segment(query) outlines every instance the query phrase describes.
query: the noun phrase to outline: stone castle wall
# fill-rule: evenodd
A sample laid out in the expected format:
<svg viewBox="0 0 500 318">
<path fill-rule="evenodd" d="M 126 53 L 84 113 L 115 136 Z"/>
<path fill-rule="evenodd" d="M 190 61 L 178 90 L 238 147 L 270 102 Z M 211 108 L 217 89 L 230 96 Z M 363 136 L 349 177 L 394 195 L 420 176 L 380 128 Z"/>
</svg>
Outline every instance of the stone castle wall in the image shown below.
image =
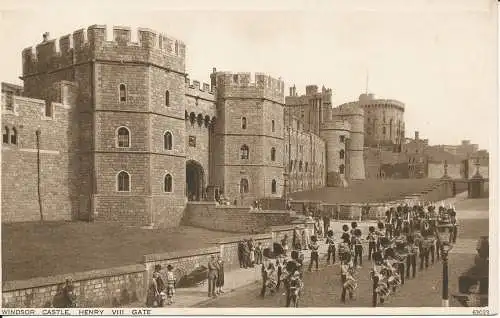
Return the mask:
<svg viewBox="0 0 500 318">
<path fill-rule="evenodd" d="M 75 129 L 70 124 L 74 109 L 72 105 L 59 103 L 60 102 L 71 103 L 71 88 L 60 83 L 58 87 L 59 92 L 65 91 L 63 95 L 59 94 L 56 102 L 47 103 L 43 100 L 17 96 L 8 96 L 2 93 L 2 126 L 3 134 L 2 157 L 2 222 L 31 221 L 40 220 L 40 214 L 38 194 L 39 187 L 42 212 L 45 220 L 73 220 L 78 212 L 78 198 L 75 186 L 78 169 L 78 162 L 71 151 L 75 146 L 74 142 L 76 133 Z M 39 148 L 37 144 L 37 130 L 40 131 Z M 38 148 L 40 152 L 40 169 L 38 169 Z M 50 107 L 52 113 L 46 113 L 46 107 Z"/>
</svg>

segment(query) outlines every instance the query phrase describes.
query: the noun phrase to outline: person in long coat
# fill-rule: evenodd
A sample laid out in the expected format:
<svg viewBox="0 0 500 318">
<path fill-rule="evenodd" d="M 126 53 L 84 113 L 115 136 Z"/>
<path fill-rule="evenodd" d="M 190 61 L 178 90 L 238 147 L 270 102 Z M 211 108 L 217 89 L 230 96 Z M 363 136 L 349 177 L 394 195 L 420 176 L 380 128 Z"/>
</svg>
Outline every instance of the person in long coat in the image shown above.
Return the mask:
<svg viewBox="0 0 500 318">
<path fill-rule="evenodd" d="M 217 260 L 218 264 L 218 274 L 216 286 L 217 290 L 217 294 L 221 294 L 225 292 L 223 290 L 224 282 L 224 278 L 225 274 L 224 269 L 224 261 L 223 261 L 221 256 L 219 255 Z"/>
</svg>

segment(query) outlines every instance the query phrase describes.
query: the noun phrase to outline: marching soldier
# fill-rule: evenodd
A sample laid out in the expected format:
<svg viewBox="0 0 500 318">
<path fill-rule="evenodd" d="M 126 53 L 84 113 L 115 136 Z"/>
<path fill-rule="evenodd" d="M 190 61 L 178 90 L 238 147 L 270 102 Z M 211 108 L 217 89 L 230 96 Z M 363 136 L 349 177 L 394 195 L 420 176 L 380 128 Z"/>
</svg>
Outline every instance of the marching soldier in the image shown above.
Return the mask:
<svg viewBox="0 0 500 318">
<path fill-rule="evenodd" d="M 412 274 L 412 278 L 415 278 L 416 274 L 416 259 L 418 251 L 418 247 L 415 243 L 414 236 L 412 235 L 408 235 L 407 239 L 408 245 L 408 254 L 406 264 L 406 277 L 410 279 L 410 267 Z"/>
<path fill-rule="evenodd" d="M 362 260 L 363 248 L 361 239 L 362 233 L 360 229 L 356 228 L 354 231 L 353 241 L 354 255 L 354 266 L 357 267 L 358 265 L 358 259 L 359 261 L 359 267 L 363 266 L 362 265 Z"/>
<path fill-rule="evenodd" d="M 318 261 L 319 263 L 319 245 L 317 241 L 317 237 L 315 236 L 311 236 L 311 244 L 309 244 L 309 247 L 311 251 L 311 257 L 309 267 L 309 272 L 313 271 L 312 270 L 313 262 L 315 263 L 316 271 L 318 271 L 319 270 L 318 265 L 319 267 Z"/>
<path fill-rule="evenodd" d="M 355 268 L 353 264 L 351 254 L 345 254 L 343 259 L 341 261 L 341 277 L 342 289 L 341 300 L 344 304 L 346 300 L 346 294 L 349 294 L 349 299 L 353 300 L 354 296 L 354 291 L 357 287 L 357 282 L 355 278 Z"/>
<path fill-rule="evenodd" d="M 327 259 L 326 261 L 329 266 L 330 262 L 331 256 L 333 261 L 332 264 L 335 264 L 336 258 L 336 252 L 335 243 L 333 235 L 334 234 L 332 230 L 328 230 L 327 234 L 326 243 L 328 247 L 327 254 Z"/>
<path fill-rule="evenodd" d="M 377 236 L 375 232 L 375 228 L 374 226 L 370 226 L 369 228 L 369 232 L 366 239 L 367 239 L 368 243 L 368 260 L 371 260 L 372 258 L 373 252 L 374 254 L 377 250 Z"/>
</svg>

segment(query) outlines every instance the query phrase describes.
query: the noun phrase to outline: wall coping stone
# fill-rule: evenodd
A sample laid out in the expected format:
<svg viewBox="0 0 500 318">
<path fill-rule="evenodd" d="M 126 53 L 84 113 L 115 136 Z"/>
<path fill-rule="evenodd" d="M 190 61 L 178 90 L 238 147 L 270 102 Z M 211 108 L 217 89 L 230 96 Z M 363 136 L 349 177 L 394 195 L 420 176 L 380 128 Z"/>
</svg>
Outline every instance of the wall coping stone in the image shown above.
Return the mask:
<svg viewBox="0 0 500 318">
<path fill-rule="evenodd" d="M 226 244 L 235 243 L 241 241 L 245 239 L 253 238 L 255 240 L 260 240 L 271 239 L 272 235 L 269 233 L 266 233 L 262 234 L 252 234 L 237 236 L 232 237 L 222 238 L 216 241 L 214 241 L 214 244 Z"/>
<path fill-rule="evenodd" d="M 20 290 L 48 286 L 65 283 L 67 278 L 71 278 L 75 282 L 101 278 L 115 276 L 122 274 L 144 272 L 145 268 L 143 264 L 135 264 L 131 265 L 95 270 L 82 272 L 70 273 L 52 276 L 42 277 L 37 277 L 24 280 L 4 281 L 2 285 L 2 292 Z"/>
<path fill-rule="evenodd" d="M 277 226 L 272 226 L 268 229 L 272 232 L 285 231 L 289 230 L 293 230 L 296 226 L 297 225 L 279 225 Z"/>
<path fill-rule="evenodd" d="M 188 257 L 204 255 L 215 254 L 220 252 L 220 247 L 207 247 L 205 248 L 196 249 L 190 250 L 185 250 L 168 252 L 164 253 L 150 254 L 144 255 L 144 263 L 166 260 L 171 260 Z"/>
</svg>

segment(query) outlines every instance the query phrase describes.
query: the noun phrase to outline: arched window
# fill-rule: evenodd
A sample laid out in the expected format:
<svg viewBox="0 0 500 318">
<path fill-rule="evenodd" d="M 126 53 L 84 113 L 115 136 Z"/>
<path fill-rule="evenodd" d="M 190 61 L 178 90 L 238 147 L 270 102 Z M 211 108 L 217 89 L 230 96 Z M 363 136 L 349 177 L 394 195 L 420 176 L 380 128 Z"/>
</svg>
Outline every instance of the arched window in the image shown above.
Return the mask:
<svg viewBox="0 0 500 318">
<path fill-rule="evenodd" d="M 247 179 L 244 178 L 240 180 L 240 193 L 248 193 L 249 189 L 249 184 Z"/>
<path fill-rule="evenodd" d="M 273 119 L 271 122 L 272 130 L 272 132 L 275 132 L 275 122 Z"/>
<path fill-rule="evenodd" d="M 4 144 L 8 144 L 9 142 L 9 129 L 6 125 L 4 128 L 3 137 L 3 142 Z"/>
<path fill-rule="evenodd" d="M 120 102 L 126 102 L 127 98 L 126 84 L 120 84 L 119 87 L 119 98 Z"/>
<path fill-rule="evenodd" d="M 241 127 L 242 129 L 246 129 L 247 127 L 247 121 L 246 117 L 242 117 L 241 122 Z"/>
<path fill-rule="evenodd" d="M 125 171 L 120 171 L 117 176 L 117 190 L 120 192 L 129 192 L 130 190 L 130 175 Z"/>
<path fill-rule="evenodd" d="M 167 150 L 171 150 L 172 148 L 172 134 L 169 132 L 165 132 L 164 135 L 164 149 Z"/>
<path fill-rule="evenodd" d="M 165 95 L 165 106 L 169 107 L 170 105 L 170 99 L 169 92 L 170 91 L 166 90 Z"/>
<path fill-rule="evenodd" d="M 240 149 L 241 159 L 248 159 L 249 157 L 249 147 L 246 145 L 242 145 Z"/>
<path fill-rule="evenodd" d="M 302 161 L 299 161 L 299 172 L 302 172 Z"/>
<path fill-rule="evenodd" d="M 339 157 L 340 159 L 344 159 L 345 155 L 345 152 L 342 148 L 339 152 Z"/>
<path fill-rule="evenodd" d="M 12 129 L 11 140 L 11 144 L 17 144 L 17 131 L 15 127 Z"/>
<path fill-rule="evenodd" d="M 277 184 L 275 179 L 273 179 L 271 185 L 271 190 L 272 194 L 276 194 L 277 190 Z"/>
<path fill-rule="evenodd" d="M 344 174 L 345 172 L 345 168 L 344 164 L 341 164 L 339 167 L 339 172 L 340 174 Z"/>
<path fill-rule="evenodd" d="M 389 135 L 391 139 L 392 137 L 393 123 L 393 119 L 390 119 L 389 128 Z"/>
<path fill-rule="evenodd" d="M 169 174 L 166 174 L 164 178 L 164 192 L 172 192 L 173 183 L 172 178 L 173 177 Z"/>
<path fill-rule="evenodd" d="M 126 148 L 130 147 L 130 133 L 127 127 L 120 127 L 117 131 L 117 146 L 120 148 Z"/>
<path fill-rule="evenodd" d="M 340 135 L 339 138 L 340 142 L 343 143 L 345 142 L 345 135 Z"/>
<path fill-rule="evenodd" d="M 383 129 L 383 133 L 385 136 L 386 132 L 386 128 L 384 125 Z"/>
<path fill-rule="evenodd" d="M 276 150 L 273 146 L 271 149 L 271 161 L 275 161 L 276 159 Z"/>
<path fill-rule="evenodd" d="M 305 165 L 305 172 L 308 172 L 308 162 L 306 162 Z"/>
</svg>

